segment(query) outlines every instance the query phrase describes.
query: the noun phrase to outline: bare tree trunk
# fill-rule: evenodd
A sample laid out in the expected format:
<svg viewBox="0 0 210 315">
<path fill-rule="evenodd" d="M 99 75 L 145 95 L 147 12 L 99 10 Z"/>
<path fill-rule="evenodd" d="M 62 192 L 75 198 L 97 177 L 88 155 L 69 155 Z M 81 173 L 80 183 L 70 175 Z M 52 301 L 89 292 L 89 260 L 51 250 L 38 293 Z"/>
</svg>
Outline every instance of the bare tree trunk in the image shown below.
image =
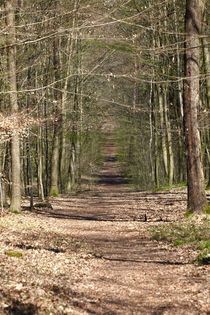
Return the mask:
<svg viewBox="0 0 210 315">
<path fill-rule="evenodd" d="M 16 5 L 16 0 L 10 0 L 5 3 L 6 14 L 7 14 L 6 18 L 8 33 L 7 39 L 8 49 L 8 64 L 9 84 L 11 92 L 10 93 L 10 108 L 12 114 L 16 114 L 18 111 L 17 93 L 16 72 L 16 48 L 15 44 L 16 40 L 15 31 L 15 13 L 14 13 Z M 20 168 L 20 151 L 19 136 L 18 131 L 12 135 L 11 142 L 11 170 L 12 174 L 11 176 L 12 184 L 12 188 L 10 210 L 19 212 L 21 209 L 21 191 Z"/>
<path fill-rule="evenodd" d="M 162 148 L 163 160 L 164 167 L 165 173 L 168 177 L 168 155 L 166 141 L 166 135 L 164 119 L 164 102 L 163 87 L 158 87 L 158 97 L 159 103 L 160 119 L 161 137 Z"/>
<path fill-rule="evenodd" d="M 2 178 L 2 173 L 0 168 L 0 197 L 1 211 L 1 216 L 3 216 L 4 212 L 4 201 L 3 198 L 4 200 L 3 195 Z"/>
<path fill-rule="evenodd" d="M 71 152 L 69 171 L 69 176 L 68 191 L 74 187 L 75 185 L 80 186 L 81 178 L 80 162 L 81 148 L 81 134 L 83 109 L 81 101 L 81 95 L 80 97 L 81 91 L 81 44 L 78 38 L 78 33 L 75 33 L 75 45 L 76 53 L 75 51 L 76 61 L 76 69 L 77 75 L 75 76 L 74 89 L 74 93 L 73 108 L 75 115 L 72 129 Z M 76 17 L 75 25 L 77 25 L 77 15 Z"/>
<path fill-rule="evenodd" d="M 150 91 L 149 106 L 149 120 L 150 132 L 149 149 L 150 159 L 151 173 L 152 183 L 154 180 L 154 170 L 152 154 L 153 135 L 153 131 L 152 116 L 152 112 L 153 108 L 152 104 L 153 90 L 153 84 L 151 79 L 150 87 Z"/>
<path fill-rule="evenodd" d="M 59 168 L 61 182 L 60 183 L 60 189 L 62 193 L 66 191 L 66 187 L 68 178 L 68 168 L 66 168 L 67 158 L 67 153 L 66 146 L 67 148 L 66 133 L 67 128 L 66 121 L 66 111 L 67 107 L 68 91 L 69 79 L 72 68 L 72 59 L 73 47 L 74 39 L 70 37 L 74 35 L 70 34 L 67 43 L 67 49 L 68 57 L 65 64 L 67 68 L 65 76 L 66 76 L 64 83 L 62 95 L 62 101 L 61 106 L 62 116 L 61 137 L 60 141 L 61 145 L 60 154 L 60 170 Z M 73 20 L 73 24 L 72 28 L 74 29 L 74 18 Z"/>
<path fill-rule="evenodd" d="M 200 42 L 199 35 L 201 27 L 202 13 L 204 6 L 204 2 L 201 0 L 187 0 L 186 5 L 185 25 L 186 39 L 185 64 L 185 77 L 186 75 L 184 93 L 184 125 L 187 160 L 188 182 L 188 208 L 190 212 L 200 212 L 204 210 L 207 204 L 207 201 L 205 191 L 204 178 L 201 157 L 201 143 L 198 122 L 198 111 L 200 99 L 199 86 L 199 77 L 200 71 L 199 67 L 200 51 Z"/>
<path fill-rule="evenodd" d="M 38 194 L 42 201 L 44 201 L 44 194 L 43 175 L 43 156 L 42 137 L 42 127 L 41 122 L 38 127 L 37 147 L 38 148 L 37 151 L 38 167 L 37 178 Z M 43 112 L 43 106 L 39 99 L 38 106 L 38 117 L 41 119 Z M 38 74 L 36 70 L 35 75 L 35 87 L 38 88 L 38 83 L 37 76 Z M 44 97 L 44 91 L 42 91 L 42 97 Z M 38 97 L 38 91 L 37 93 L 37 99 Z"/>
<path fill-rule="evenodd" d="M 172 186 L 174 177 L 174 158 L 172 146 L 172 141 L 171 126 L 169 116 L 168 117 L 169 108 L 167 104 L 167 91 L 165 87 L 164 89 L 164 113 L 166 130 L 168 146 L 169 168 L 168 166 L 168 182 L 169 186 Z"/>
<path fill-rule="evenodd" d="M 210 58 L 209 43 L 207 39 L 208 38 L 204 36 L 202 42 L 203 46 L 204 64 L 206 78 L 206 92 L 207 102 L 207 106 L 210 107 Z M 209 24 L 205 21 L 207 25 Z M 205 19 L 206 21 L 206 18 Z"/>
<path fill-rule="evenodd" d="M 30 180 L 30 209 L 33 209 L 33 181 L 34 183 L 33 176 L 32 164 L 31 157 L 31 152 L 30 135 L 30 131 L 28 128 L 27 143 L 27 152 L 28 164 Z"/>
<path fill-rule="evenodd" d="M 60 90 L 59 91 L 60 85 L 59 81 L 60 77 L 59 46 L 59 39 L 57 36 L 54 40 L 53 47 L 54 64 L 55 80 L 57 82 L 55 85 L 56 89 L 55 90 L 55 103 L 56 101 L 55 110 L 54 135 L 53 142 L 53 146 L 51 164 L 51 180 L 50 195 L 54 196 L 58 196 L 59 194 L 58 178 L 59 174 L 59 159 L 60 139 L 61 127 L 62 123 L 61 108 L 61 102 L 62 96 Z"/>
<path fill-rule="evenodd" d="M 203 50 L 204 62 L 206 85 L 206 107 L 208 111 L 210 107 L 210 59 L 209 44 L 206 37 L 203 37 Z M 210 185 L 210 162 L 208 145 L 209 145 L 208 139 L 208 135 L 209 131 L 207 129 L 206 131 L 206 147 L 208 166 L 208 182 L 207 186 L 209 189 Z"/>
<path fill-rule="evenodd" d="M 209 171 L 209 176 L 208 180 L 207 189 L 210 189 L 210 153 L 208 148 L 206 147 L 207 160 L 208 160 L 209 169 L 208 173 Z"/>
<path fill-rule="evenodd" d="M 27 138 L 27 142 L 26 146 L 27 152 L 27 158 L 29 174 L 30 180 L 29 179 L 30 195 L 30 209 L 33 209 L 33 199 L 34 191 L 33 182 L 34 182 L 32 165 L 31 152 L 31 143 L 30 134 L 30 130 L 28 127 Z M 27 80 L 30 87 L 31 85 L 31 67 L 28 67 Z M 27 95 L 27 113 L 29 113 L 30 109 L 30 95 Z M 30 58 L 29 51 L 27 51 L 28 53 L 28 61 L 30 61 Z"/>
<path fill-rule="evenodd" d="M 8 203 L 7 200 L 10 195 L 10 184 L 9 186 L 10 178 L 10 172 L 9 168 L 10 160 L 10 144 L 8 141 L 6 144 L 5 151 L 4 162 L 2 168 L 4 176 L 5 177 L 3 183 L 2 182 L 4 204 L 5 207 L 8 207 Z"/>
<path fill-rule="evenodd" d="M 38 168 L 38 173 L 39 189 L 39 196 L 40 196 L 42 201 L 44 201 L 45 197 L 44 199 L 44 191 L 42 175 L 43 170 L 42 159 L 42 128 L 43 127 L 39 126 L 39 130 L 38 145 L 38 157 L 39 161 Z"/>
<path fill-rule="evenodd" d="M 157 106 L 155 106 L 153 116 L 154 114 L 154 124 L 155 128 L 154 137 L 154 145 L 155 163 L 155 183 L 157 188 L 159 188 L 160 184 L 159 173 L 159 148 L 158 131 L 158 111 Z"/>
<path fill-rule="evenodd" d="M 67 149 L 66 137 L 65 132 L 66 134 L 66 111 L 67 103 L 68 91 L 68 87 L 70 79 L 69 80 L 73 67 L 73 62 L 72 60 L 75 41 L 74 37 L 76 33 L 75 26 L 76 21 L 77 17 L 77 13 L 79 1 L 78 0 L 74 0 L 74 10 L 72 20 L 72 33 L 70 33 L 67 43 L 67 49 L 68 55 L 66 67 L 66 75 L 65 73 L 66 78 L 64 82 L 62 97 L 62 121 L 61 140 L 61 144 L 60 165 L 60 173 L 62 176 L 61 185 L 61 190 L 67 191 L 66 190 L 68 183 L 69 171 L 66 167 L 67 159 L 67 152 L 66 147 Z"/>
<path fill-rule="evenodd" d="M 177 17 L 177 10 L 176 12 L 178 5 L 176 4 L 176 0 L 173 0 L 174 12 L 174 20 L 176 44 L 176 51 L 177 65 L 178 85 L 178 93 L 180 109 L 181 116 L 183 119 L 183 89 L 180 78 L 181 78 L 181 72 L 180 67 L 181 69 L 180 62 L 179 44 L 178 32 Z"/>
</svg>

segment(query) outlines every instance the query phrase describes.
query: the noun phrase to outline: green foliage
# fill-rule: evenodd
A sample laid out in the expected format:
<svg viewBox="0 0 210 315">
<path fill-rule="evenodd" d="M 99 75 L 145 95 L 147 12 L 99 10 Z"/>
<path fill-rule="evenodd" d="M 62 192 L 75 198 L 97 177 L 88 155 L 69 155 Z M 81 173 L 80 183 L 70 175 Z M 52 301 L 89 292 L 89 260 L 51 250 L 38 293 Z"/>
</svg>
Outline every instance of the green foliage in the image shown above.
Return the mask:
<svg viewBox="0 0 210 315">
<path fill-rule="evenodd" d="M 118 125 L 115 132 L 117 151 L 117 157 L 121 165 L 122 173 L 126 177 L 128 181 L 130 186 L 135 189 L 151 189 L 153 186 L 153 182 L 151 174 L 151 169 L 149 152 L 149 148 L 148 144 L 150 135 L 147 127 L 148 123 L 148 116 L 141 113 L 142 114 L 135 113 L 134 118 L 131 112 L 123 113 L 119 113 Z"/>
<path fill-rule="evenodd" d="M 194 214 L 188 209 L 187 210 L 185 214 L 185 217 L 188 218 Z"/>
<path fill-rule="evenodd" d="M 199 244 L 199 249 L 202 250 L 206 249 L 210 250 L 210 240 L 205 241 L 201 242 L 200 246 Z"/>
<path fill-rule="evenodd" d="M 204 252 L 203 250 L 203 252 L 199 254 L 197 259 L 199 264 L 204 265 L 209 265 L 210 263 L 210 255 L 209 253 L 210 251 L 205 250 Z"/>
<path fill-rule="evenodd" d="M 129 43 L 125 43 L 121 42 L 113 44 L 106 44 L 102 42 L 99 40 L 94 39 L 94 41 L 87 40 L 87 42 L 91 44 L 92 47 L 96 47 L 104 49 L 114 50 L 126 52 L 133 52 L 134 49 L 133 49 Z"/>
<path fill-rule="evenodd" d="M 98 167 L 102 165 L 102 161 L 103 157 L 101 152 L 101 148 L 103 141 L 103 139 L 104 135 L 98 130 L 91 130 L 83 133 L 81 137 L 81 141 L 80 162 L 80 170 L 82 174 L 82 184 L 86 184 L 88 185 L 95 181 L 95 176 L 94 174 L 98 172 L 97 171 Z"/>
<path fill-rule="evenodd" d="M 203 212 L 205 214 L 209 215 L 210 213 L 210 204 L 209 202 Z M 193 214 L 188 208 L 185 215 L 186 219 L 187 218 L 193 215 Z"/>
<path fill-rule="evenodd" d="M 129 52 L 133 52 L 133 49 L 129 46 L 131 45 L 125 44 L 120 43 L 122 44 L 117 43 L 119 44 L 113 45 L 108 45 L 108 48 L 111 49 L 116 50 Z"/>
<path fill-rule="evenodd" d="M 166 238 L 165 231 L 163 230 L 158 230 L 158 232 L 155 232 L 155 230 L 153 231 L 156 233 L 154 233 L 151 238 L 152 240 L 161 241 L 159 240 L 163 241 L 167 241 L 167 236 Z"/>
<path fill-rule="evenodd" d="M 175 184 L 171 186 L 162 186 L 152 189 L 152 191 L 162 191 L 169 190 L 173 188 L 185 188 L 187 184 L 186 182 L 180 182 L 182 183 Z"/>
<path fill-rule="evenodd" d="M 208 202 L 208 206 L 207 204 L 205 211 L 203 212 L 209 215 L 210 213 L 210 202 Z"/>
<path fill-rule="evenodd" d="M 22 253 L 21 252 L 13 251 L 6 251 L 5 254 L 10 257 L 13 257 L 18 258 L 22 257 Z"/>
<path fill-rule="evenodd" d="M 210 229 L 209 220 L 208 216 L 201 217 L 197 216 L 191 216 L 183 221 L 177 223 L 165 224 L 158 227 L 154 229 L 150 230 L 152 240 L 168 242 L 174 246 L 178 246 L 185 245 L 196 250 L 200 251 L 197 259 L 200 264 L 203 257 L 203 263 L 209 259 L 210 251 Z"/>
</svg>

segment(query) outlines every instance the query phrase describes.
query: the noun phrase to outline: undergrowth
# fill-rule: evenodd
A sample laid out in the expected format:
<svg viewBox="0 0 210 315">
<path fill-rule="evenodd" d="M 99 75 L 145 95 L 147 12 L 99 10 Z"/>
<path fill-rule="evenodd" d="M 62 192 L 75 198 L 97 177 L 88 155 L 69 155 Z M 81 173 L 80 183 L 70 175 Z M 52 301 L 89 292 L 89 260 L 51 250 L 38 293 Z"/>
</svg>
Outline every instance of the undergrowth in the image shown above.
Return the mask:
<svg viewBox="0 0 210 315">
<path fill-rule="evenodd" d="M 198 216 L 200 215 L 188 217 L 179 222 L 168 224 L 164 224 L 149 231 L 152 233 L 151 239 L 158 241 L 164 241 L 173 245 L 174 246 L 178 246 L 185 245 L 190 248 L 198 251 L 198 254 L 196 262 L 200 264 L 210 264 L 210 228 L 209 219 L 208 215 Z"/>
<path fill-rule="evenodd" d="M 152 191 L 156 192 L 161 191 L 169 190 L 173 188 L 186 188 L 187 184 L 186 182 L 181 182 L 176 184 L 175 184 L 171 186 L 167 185 L 168 186 L 160 186 L 152 189 Z"/>
</svg>

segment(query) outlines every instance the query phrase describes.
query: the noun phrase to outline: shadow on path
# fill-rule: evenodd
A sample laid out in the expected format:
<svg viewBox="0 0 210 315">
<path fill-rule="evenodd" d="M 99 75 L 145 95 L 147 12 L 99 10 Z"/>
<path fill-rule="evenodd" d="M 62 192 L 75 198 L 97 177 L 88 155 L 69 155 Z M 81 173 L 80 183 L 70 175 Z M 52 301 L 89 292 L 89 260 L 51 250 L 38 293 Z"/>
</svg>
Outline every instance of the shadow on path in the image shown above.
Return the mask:
<svg viewBox="0 0 210 315">
<path fill-rule="evenodd" d="M 151 241 L 147 235 L 147 229 L 166 222 L 179 220 L 184 215 L 186 207 L 186 191 L 177 192 L 173 190 L 166 192 L 131 192 L 126 188 L 127 181 L 122 177 L 118 163 L 115 157 L 115 148 L 113 144 L 104 145 L 104 164 L 97 175 L 99 179 L 97 184 L 92 191 L 74 194 L 57 198 L 51 198 L 52 208 L 34 208 L 36 212 L 41 215 L 59 218 L 64 232 L 70 230 L 72 238 L 87 245 L 90 255 L 85 259 L 90 260 L 90 275 L 81 280 L 81 284 L 77 284 L 75 292 L 70 292 L 63 287 L 54 287 L 49 289 L 56 290 L 56 294 L 65 295 L 67 299 L 74 295 L 75 306 L 84 310 L 89 314 L 114 314 L 132 315 L 137 314 L 197 314 L 197 299 L 193 302 L 195 294 L 188 269 L 192 266 L 184 261 L 179 253 L 170 249 L 167 245 Z M 206 282 L 199 278 L 203 286 Z M 80 301 L 85 297 L 85 303 Z"/>
</svg>

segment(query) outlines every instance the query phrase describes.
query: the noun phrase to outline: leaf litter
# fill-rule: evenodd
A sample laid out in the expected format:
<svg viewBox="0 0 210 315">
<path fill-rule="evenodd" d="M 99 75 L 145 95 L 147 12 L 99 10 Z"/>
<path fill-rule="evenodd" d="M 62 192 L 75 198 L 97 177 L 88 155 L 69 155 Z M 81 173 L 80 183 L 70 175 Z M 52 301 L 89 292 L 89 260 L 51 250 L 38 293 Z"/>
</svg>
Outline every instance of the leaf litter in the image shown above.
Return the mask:
<svg viewBox="0 0 210 315">
<path fill-rule="evenodd" d="M 107 160 L 99 177 L 99 183 L 90 191 L 82 192 L 50 199 L 51 207 L 36 207 L 32 212 L 23 207 L 24 211 L 20 215 L 8 213 L 0 219 L 0 314 L 128 314 L 209 314 L 210 305 L 209 296 L 209 266 L 192 263 L 197 254 L 197 248 L 188 244 L 175 246 L 170 242 L 160 239 L 152 239 L 150 231 L 181 222 L 186 210 L 186 191 L 182 189 L 172 189 L 166 192 L 132 192 L 119 182 L 119 169 L 114 162 Z M 200 225 L 202 221 L 201 217 L 192 219 L 194 225 Z M 107 147 L 104 154 L 114 155 L 113 148 Z M 106 180 L 106 174 L 110 174 L 108 184 Z M 22 206 L 30 204 L 26 200 Z"/>
</svg>

